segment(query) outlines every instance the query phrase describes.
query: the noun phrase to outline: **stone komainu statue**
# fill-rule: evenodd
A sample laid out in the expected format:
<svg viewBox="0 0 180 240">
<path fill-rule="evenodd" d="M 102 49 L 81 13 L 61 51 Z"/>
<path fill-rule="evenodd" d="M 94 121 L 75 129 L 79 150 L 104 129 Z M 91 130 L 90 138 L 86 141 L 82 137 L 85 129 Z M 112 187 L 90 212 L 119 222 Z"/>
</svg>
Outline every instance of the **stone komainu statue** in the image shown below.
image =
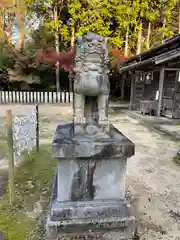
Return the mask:
<svg viewBox="0 0 180 240">
<path fill-rule="evenodd" d="M 86 35 L 81 37 L 77 37 L 76 48 L 75 69 L 74 92 L 74 125 L 75 133 L 84 130 L 85 126 L 88 124 L 99 126 L 107 130 L 108 128 L 108 121 L 107 110 L 110 87 L 108 75 L 108 61 L 107 38 L 91 33 L 87 33 Z"/>
</svg>

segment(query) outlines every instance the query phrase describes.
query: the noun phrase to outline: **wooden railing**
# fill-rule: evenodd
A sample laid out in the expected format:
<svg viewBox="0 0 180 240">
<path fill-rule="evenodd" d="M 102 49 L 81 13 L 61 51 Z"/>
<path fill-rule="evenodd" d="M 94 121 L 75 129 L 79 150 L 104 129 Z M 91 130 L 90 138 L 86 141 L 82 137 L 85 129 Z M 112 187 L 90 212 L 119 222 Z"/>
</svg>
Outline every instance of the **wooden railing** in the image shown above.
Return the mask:
<svg viewBox="0 0 180 240">
<path fill-rule="evenodd" d="M 72 92 L 64 91 L 57 92 L 53 91 L 0 91 L 0 104 L 17 103 L 23 104 L 42 103 L 42 104 L 49 103 L 72 103 L 73 99 L 73 94 Z"/>
</svg>

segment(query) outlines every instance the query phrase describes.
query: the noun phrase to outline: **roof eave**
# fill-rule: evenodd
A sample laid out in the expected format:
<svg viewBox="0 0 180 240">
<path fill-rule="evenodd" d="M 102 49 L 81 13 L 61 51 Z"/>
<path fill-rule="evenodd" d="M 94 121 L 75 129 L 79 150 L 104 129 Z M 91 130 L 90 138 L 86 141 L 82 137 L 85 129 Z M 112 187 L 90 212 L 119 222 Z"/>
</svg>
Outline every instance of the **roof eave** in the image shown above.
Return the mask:
<svg viewBox="0 0 180 240">
<path fill-rule="evenodd" d="M 141 58 L 146 56 L 147 54 L 147 56 L 153 53 L 154 52 L 155 52 L 167 47 L 169 45 L 180 42 L 180 34 L 179 34 L 176 36 L 172 39 L 172 38 L 169 40 L 168 40 L 161 44 L 159 44 L 156 46 L 148 50 L 141 53 L 130 58 L 126 61 L 123 63 L 127 64 L 131 62 L 136 60 L 140 60 Z"/>
<path fill-rule="evenodd" d="M 119 69 L 119 73 L 121 73 L 125 71 L 127 71 L 138 68 L 139 67 L 145 66 L 147 64 L 153 64 L 153 58 L 152 58 L 142 61 L 130 64 Z"/>
<path fill-rule="evenodd" d="M 125 71 L 128 71 L 133 69 L 137 69 L 138 67 L 142 67 L 148 64 L 152 64 L 152 68 L 154 64 L 154 66 L 156 66 L 160 65 L 170 60 L 180 57 L 180 48 L 175 51 L 174 50 L 172 51 L 167 52 L 166 55 L 162 54 L 158 56 L 151 58 L 148 59 L 143 61 L 137 62 L 121 68 L 119 69 L 119 73 L 121 73 Z M 163 55 L 163 59 L 162 57 Z"/>
</svg>

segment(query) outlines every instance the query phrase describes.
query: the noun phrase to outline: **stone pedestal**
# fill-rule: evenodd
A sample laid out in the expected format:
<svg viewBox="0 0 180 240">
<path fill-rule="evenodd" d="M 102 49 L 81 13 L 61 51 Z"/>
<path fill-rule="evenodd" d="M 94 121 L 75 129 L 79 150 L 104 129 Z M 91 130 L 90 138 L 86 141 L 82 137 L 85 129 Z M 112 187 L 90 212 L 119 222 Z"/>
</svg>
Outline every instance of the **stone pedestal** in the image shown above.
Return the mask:
<svg viewBox="0 0 180 240">
<path fill-rule="evenodd" d="M 135 230 L 135 219 L 131 214 L 129 203 L 125 199 L 125 187 L 127 158 L 131 157 L 134 153 L 134 144 L 115 128 L 111 124 L 110 130 L 108 135 L 104 134 L 90 135 L 91 134 L 77 135 L 73 135 L 73 124 L 58 125 L 52 146 L 53 150 L 53 157 L 58 160 L 58 168 L 54 180 L 50 209 L 47 222 L 47 235 L 49 235 L 49 239 L 101 239 L 108 240 L 133 239 Z"/>
</svg>

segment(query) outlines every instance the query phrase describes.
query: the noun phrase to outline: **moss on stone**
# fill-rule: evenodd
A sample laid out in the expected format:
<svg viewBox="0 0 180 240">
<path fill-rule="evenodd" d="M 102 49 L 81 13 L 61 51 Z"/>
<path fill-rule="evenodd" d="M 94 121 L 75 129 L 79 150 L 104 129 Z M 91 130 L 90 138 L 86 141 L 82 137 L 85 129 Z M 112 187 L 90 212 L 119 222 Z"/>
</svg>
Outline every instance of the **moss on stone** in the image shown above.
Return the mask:
<svg viewBox="0 0 180 240">
<path fill-rule="evenodd" d="M 51 183 L 52 177 L 55 171 L 56 165 L 56 161 L 52 161 L 50 146 L 46 146 L 41 149 L 39 153 L 33 152 L 25 157 L 25 159 L 21 165 L 17 170 L 15 176 L 15 200 L 13 205 L 9 205 L 8 188 L 0 203 L 0 232 L 3 232 L 8 235 L 8 240 L 23 240 L 28 239 L 33 240 L 38 239 L 36 234 L 38 229 L 37 225 L 37 221 L 29 217 L 26 213 L 32 211 L 35 206 L 36 202 L 39 201 L 42 196 L 47 200 L 44 206 L 48 203 L 51 190 Z"/>
</svg>

